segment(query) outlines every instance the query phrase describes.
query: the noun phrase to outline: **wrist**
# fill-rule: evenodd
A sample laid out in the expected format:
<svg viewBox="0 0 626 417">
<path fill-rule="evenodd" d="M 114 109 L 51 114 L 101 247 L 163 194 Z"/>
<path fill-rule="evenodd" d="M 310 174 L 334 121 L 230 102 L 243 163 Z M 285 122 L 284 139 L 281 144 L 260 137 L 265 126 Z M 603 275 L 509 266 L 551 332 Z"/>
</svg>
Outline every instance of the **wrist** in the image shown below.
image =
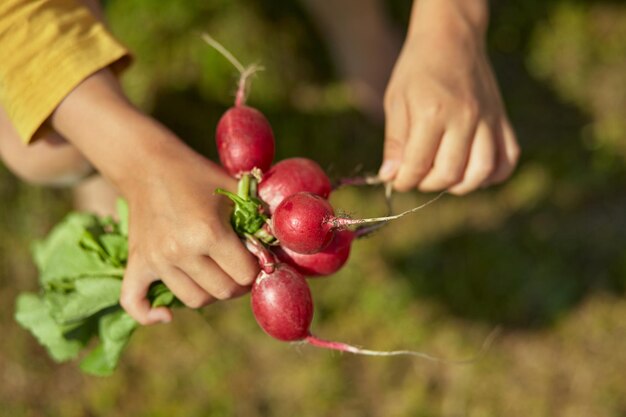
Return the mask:
<svg viewBox="0 0 626 417">
<path fill-rule="evenodd" d="M 419 34 L 438 32 L 444 31 L 451 34 L 457 34 L 465 37 L 470 36 L 481 42 L 484 40 L 489 20 L 489 6 L 487 0 L 414 0 L 408 33 L 408 36 Z"/>
</svg>

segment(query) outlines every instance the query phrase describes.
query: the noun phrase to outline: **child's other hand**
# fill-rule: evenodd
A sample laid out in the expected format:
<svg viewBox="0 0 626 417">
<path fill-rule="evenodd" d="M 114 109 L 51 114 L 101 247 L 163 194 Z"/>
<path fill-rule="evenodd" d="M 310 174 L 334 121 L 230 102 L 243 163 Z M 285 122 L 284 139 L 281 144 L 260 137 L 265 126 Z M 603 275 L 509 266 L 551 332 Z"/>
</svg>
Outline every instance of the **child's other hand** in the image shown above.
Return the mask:
<svg viewBox="0 0 626 417">
<path fill-rule="evenodd" d="M 394 70 L 386 92 L 385 103 L 386 122 L 384 160 L 379 175 L 385 181 L 393 181 L 394 188 L 404 192 L 415 187 L 424 192 L 447 190 L 454 194 L 465 194 L 480 187 L 504 181 L 514 170 L 519 154 L 519 148 L 513 131 L 505 113 L 494 76 L 483 46 L 483 28 L 471 21 L 471 13 L 460 10 L 462 2 L 432 0 L 419 3 L 414 9 L 410 32 Z"/>
</svg>

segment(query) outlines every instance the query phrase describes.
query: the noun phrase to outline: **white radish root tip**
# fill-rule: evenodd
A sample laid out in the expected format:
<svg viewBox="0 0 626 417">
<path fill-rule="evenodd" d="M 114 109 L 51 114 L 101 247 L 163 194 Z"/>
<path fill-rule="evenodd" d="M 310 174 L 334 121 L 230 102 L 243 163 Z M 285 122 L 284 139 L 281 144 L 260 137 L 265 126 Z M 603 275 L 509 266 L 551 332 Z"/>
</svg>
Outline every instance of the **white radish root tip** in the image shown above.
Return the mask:
<svg viewBox="0 0 626 417">
<path fill-rule="evenodd" d="M 395 215 L 371 218 L 363 219 L 357 219 L 343 218 L 339 217 L 332 219 L 331 223 L 334 228 L 343 228 L 351 226 L 356 226 L 364 224 L 373 223 L 386 222 L 398 219 L 407 215 L 413 213 L 422 209 L 433 203 L 447 193 L 445 190 L 432 199 L 421 205 L 405 211 L 399 214 Z"/>
<path fill-rule="evenodd" d="M 439 363 L 461 365 L 474 363 L 483 357 L 490 347 L 497 336 L 500 332 L 500 327 L 496 327 L 489 333 L 483 342 L 481 348 L 471 359 L 450 360 L 430 355 L 422 352 L 406 350 L 386 351 L 381 351 L 359 348 L 355 346 L 339 342 L 329 341 L 310 335 L 303 340 L 303 342 L 313 346 L 333 350 L 361 355 L 374 356 L 414 356 L 429 361 Z"/>
</svg>

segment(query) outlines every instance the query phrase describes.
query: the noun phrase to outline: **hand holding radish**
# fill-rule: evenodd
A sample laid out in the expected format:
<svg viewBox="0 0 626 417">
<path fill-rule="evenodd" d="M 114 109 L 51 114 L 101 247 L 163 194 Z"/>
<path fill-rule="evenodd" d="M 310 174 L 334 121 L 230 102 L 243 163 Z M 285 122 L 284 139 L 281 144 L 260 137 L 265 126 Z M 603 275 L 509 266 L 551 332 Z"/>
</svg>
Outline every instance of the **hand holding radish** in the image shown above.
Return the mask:
<svg viewBox="0 0 626 417">
<path fill-rule="evenodd" d="M 519 150 L 515 135 L 507 118 L 493 73 L 483 45 L 487 18 L 487 2 L 482 0 L 474 2 L 426 0 L 414 2 L 409 34 L 393 71 L 385 96 L 386 127 L 383 164 L 379 174 L 383 181 L 393 181 L 394 189 L 406 191 L 416 187 L 425 192 L 447 190 L 454 194 L 465 194 L 478 188 L 503 181 L 511 174 L 517 162 Z"/>
<path fill-rule="evenodd" d="M 121 304 L 132 317 L 144 325 L 162 321 L 170 321 L 171 313 L 163 307 L 152 309 L 145 295 L 149 286 L 154 281 L 161 279 L 186 306 L 196 309 L 216 300 L 223 300 L 245 294 L 258 271 L 258 267 L 253 257 L 245 249 L 229 224 L 230 209 L 223 199 L 206 191 L 219 187 L 233 189 L 237 184 L 218 167 L 202 158 L 180 158 L 180 162 L 170 161 L 166 175 L 155 175 L 129 198 L 131 220 L 130 225 L 130 255 L 122 289 Z"/>
<path fill-rule="evenodd" d="M 103 70 L 89 77 L 67 96 L 55 112 L 52 119 L 54 127 L 80 149 L 102 174 L 115 185 L 129 202 L 131 231 L 129 237 L 130 253 L 121 293 L 121 304 L 134 319 L 143 325 L 171 320 L 171 313 L 164 306 L 153 310 L 146 298 L 149 285 L 156 280 L 163 280 L 181 301 L 191 307 L 199 307 L 215 299 L 223 299 L 242 294 L 255 276 L 258 268 L 254 259 L 245 249 L 228 223 L 228 214 L 224 203 L 220 197 L 211 194 L 216 187 L 232 189 L 237 185 L 220 167 L 193 151 L 171 132 L 155 120 L 143 114 L 129 104 L 110 70 Z"/>
</svg>

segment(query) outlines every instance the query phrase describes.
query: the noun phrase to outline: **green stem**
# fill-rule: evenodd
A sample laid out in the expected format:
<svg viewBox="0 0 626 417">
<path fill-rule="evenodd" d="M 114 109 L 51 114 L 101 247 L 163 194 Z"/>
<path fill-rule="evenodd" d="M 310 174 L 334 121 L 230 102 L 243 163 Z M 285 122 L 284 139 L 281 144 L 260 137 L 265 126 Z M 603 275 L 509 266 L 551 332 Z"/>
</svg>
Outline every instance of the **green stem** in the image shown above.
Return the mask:
<svg viewBox="0 0 626 417">
<path fill-rule="evenodd" d="M 242 204 L 246 202 L 245 199 L 236 194 L 234 194 L 229 191 L 219 188 L 218 187 L 215 191 L 216 194 L 224 195 L 235 203 L 237 203 Z"/>
<path fill-rule="evenodd" d="M 278 244 L 276 239 L 265 227 L 261 227 L 254 233 L 254 237 L 258 239 L 262 242 L 269 245 L 274 245 Z"/>
<path fill-rule="evenodd" d="M 251 174 L 247 173 L 243 175 L 238 183 L 238 194 L 241 198 L 245 200 L 249 200 L 250 195 L 251 181 L 250 175 Z"/>
<path fill-rule="evenodd" d="M 249 193 L 251 198 L 258 198 L 258 181 L 256 178 L 252 177 L 250 181 L 250 188 Z"/>
</svg>

